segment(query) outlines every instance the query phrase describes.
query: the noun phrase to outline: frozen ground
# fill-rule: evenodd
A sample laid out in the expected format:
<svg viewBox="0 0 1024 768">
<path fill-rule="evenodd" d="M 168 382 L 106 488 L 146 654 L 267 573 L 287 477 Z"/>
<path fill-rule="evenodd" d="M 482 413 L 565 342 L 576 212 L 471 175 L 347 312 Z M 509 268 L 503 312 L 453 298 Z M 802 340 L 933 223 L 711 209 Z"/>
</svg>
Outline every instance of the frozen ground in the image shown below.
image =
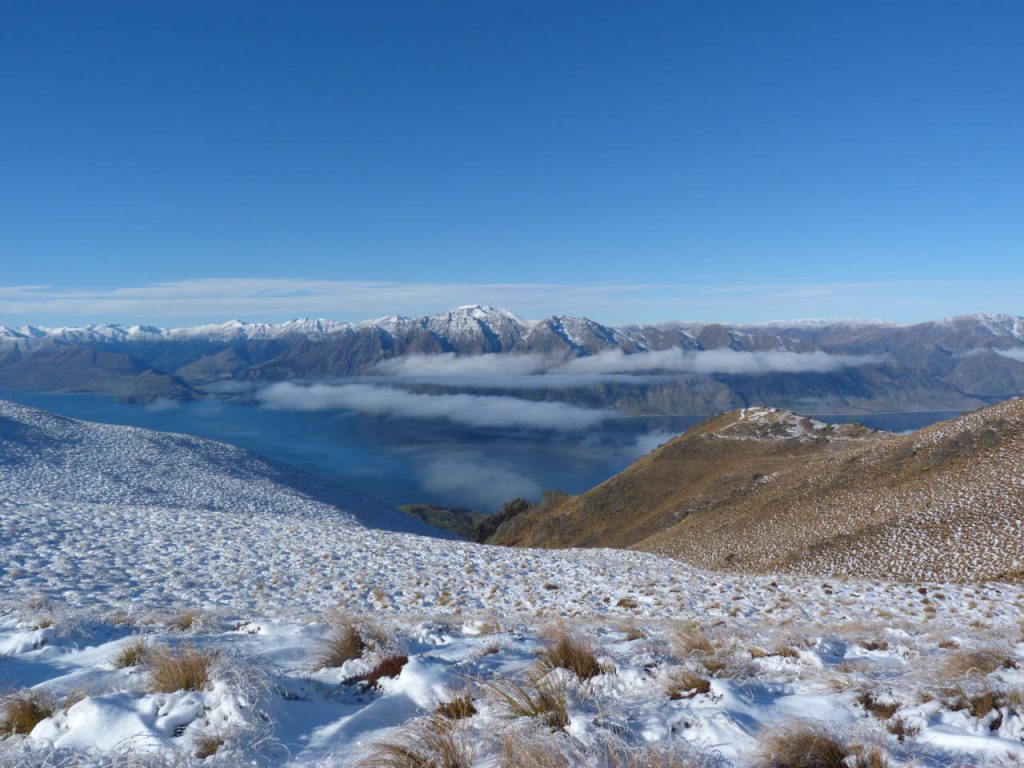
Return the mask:
<svg viewBox="0 0 1024 768">
<path fill-rule="evenodd" d="M 642 553 L 605 550 L 534 551 L 493 548 L 397 532 L 407 521 L 375 504 L 217 443 L 126 428 L 83 424 L 0 402 L 0 682 L 9 693 L 5 706 L 34 700 L 42 717 L 29 733 L 0 741 L 3 765 L 101 765 L 129 751 L 169 763 L 343 765 L 368 759 L 381 741 L 461 742 L 469 754 L 451 766 L 760 764 L 769 738 L 813 722 L 848 745 L 879 748 L 892 765 L 1024 764 L 1024 645 L 1019 634 L 1023 593 L 1018 586 L 917 584 L 721 575 Z M 211 654 L 210 678 L 194 691 L 156 692 L 157 659 L 190 651 Z M 536 653 L 563 630 L 594 650 L 599 665 L 588 680 L 540 661 Z M 339 666 L 318 669 L 325 643 L 348 619 L 366 646 Z M 515 717 L 506 700 L 513 682 L 566 714 Z M 437 706 L 469 692 L 473 714 L 453 722 L 433 715 Z M 151 649 L 138 666 L 116 668 L 113 659 L 136 636 Z M 362 679 L 382 661 L 393 657 L 389 673 L 372 686 Z"/>
</svg>

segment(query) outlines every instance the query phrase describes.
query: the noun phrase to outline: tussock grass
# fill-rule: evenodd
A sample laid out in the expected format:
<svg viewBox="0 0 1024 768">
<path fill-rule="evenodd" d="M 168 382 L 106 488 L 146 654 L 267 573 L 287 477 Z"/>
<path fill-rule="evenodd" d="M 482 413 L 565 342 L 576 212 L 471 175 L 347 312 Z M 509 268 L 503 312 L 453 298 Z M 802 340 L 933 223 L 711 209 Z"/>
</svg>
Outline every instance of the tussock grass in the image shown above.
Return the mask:
<svg viewBox="0 0 1024 768">
<path fill-rule="evenodd" d="M 195 610 L 186 610 L 179 613 L 168 620 L 167 625 L 170 629 L 180 632 L 185 632 L 200 628 L 204 621 L 205 616 L 201 611 Z"/>
<path fill-rule="evenodd" d="M 686 669 L 682 669 L 674 672 L 670 677 L 666 686 L 666 693 L 671 700 L 689 699 L 701 694 L 707 694 L 710 690 L 710 681 Z"/>
<path fill-rule="evenodd" d="M 347 621 L 339 624 L 322 643 L 316 665 L 316 669 L 320 669 L 341 667 L 345 662 L 355 659 L 360 658 L 367 649 L 368 645 L 358 627 Z"/>
<path fill-rule="evenodd" d="M 56 710 L 56 702 L 47 694 L 33 690 L 24 690 L 0 699 L 0 739 L 13 735 L 30 733 L 38 723 L 52 716 Z"/>
<path fill-rule="evenodd" d="M 699 625 L 691 621 L 687 621 L 680 624 L 672 634 L 672 643 L 676 653 L 684 657 L 695 654 L 712 654 L 715 649 L 713 645 Z"/>
<path fill-rule="evenodd" d="M 591 644 L 567 632 L 564 626 L 559 625 L 548 631 L 545 643 L 538 655 L 544 663 L 552 668 L 559 668 L 568 670 L 581 680 L 588 680 L 609 671 L 601 665 Z"/>
<path fill-rule="evenodd" d="M 501 768 L 585 768 L 700 768 L 720 764 L 715 760 L 697 755 L 694 749 L 685 742 L 668 745 L 653 745 L 643 746 L 626 743 L 615 737 L 598 738 L 587 749 L 580 743 L 556 739 L 555 735 L 513 731 L 505 734 L 498 763 Z"/>
<path fill-rule="evenodd" d="M 870 691 L 862 691 L 857 698 L 857 702 L 870 714 L 877 719 L 882 720 L 887 720 L 893 716 L 900 707 L 900 703 L 894 700 L 888 701 L 882 701 Z"/>
<path fill-rule="evenodd" d="M 964 649 L 954 650 L 946 654 L 941 665 L 941 672 L 948 677 L 983 677 L 1002 668 L 1013 668 L 1013 661 L 1009 657 L 1005 649 L 995 648 L 979 648 L 970 650 Z"/>
<path fill-rule="evenodd" d="M 569 722 L 567 692 L 563 682 L 551 675 L 529 677 L 522 683 L 511 680 L 501 680 L 488 683 L 486 687 L 493 695 L 508 717 L 536 719 L 553 729 L 563 729 Z"/>
<path fill-rule="evenodd" d="M 461 694 L 439 704 L 434 711 L 436 715 L 452 720 L 456 720 L 473 717 L 478 712 L 473 702 L 472 693 L 467 684 L 466 690 Z"/>
<path fill-rule="evenodd" d="M 370 671 L 366 677 L 366 684 L 370 687 L 379 687 L 379 681 L 384 678 L 393 678 L 398 676 L 408 661 L 408 656 L 403 654 L 390 655 L 380 660 Z"/>
<path fill-rule="evenodd" d="M 827 731 L 822 726 L 803 723 L 795 723 L 766 733 L 760 740 L 758 750 L 762 765 L 766 768 L 848 768 L 847 758 L 852 756 L 851 751 L 842 740 Z"/>
<path fill-rule="evenodd" d="M 125 641 L 115 653 L 111 659 L 111 662 L 115 668 L 120 669 L 128 668 L 137 666 L 144 662 L 148 649 L 147 643 L 141 638 L 137 637 L 133 637 Z"/>
<path fill-rule="evenodd" d="M 215 651 L 198 649 L 189 647 L 175 649 L 163 648 L 151 649 L 146 655 L 146 662 L 150 672 L 150 691 L 154 693 L 170 693 L 178 691 L 202 691 L 210 681 L 210 674 L 217 655 Z"/>
<path fill-rule="evenodd" d="M 371 744 L 364 755 L 357 757 L 353 765 L 357 768 L 472 768 L 475 758 L 471 743 L 463 731 L 450 721 L 442 718 L 431 717 L 416 722 L 391 736 Z"/>
<path fill-rule="evenodd" d="M 225 739 L 221 736 L 210 734 L 198 736 L 194 741 L 194 753 L 196 758 L 201 759 L 205 759 L 214 756 L 225 743 Z"/>
</svg>

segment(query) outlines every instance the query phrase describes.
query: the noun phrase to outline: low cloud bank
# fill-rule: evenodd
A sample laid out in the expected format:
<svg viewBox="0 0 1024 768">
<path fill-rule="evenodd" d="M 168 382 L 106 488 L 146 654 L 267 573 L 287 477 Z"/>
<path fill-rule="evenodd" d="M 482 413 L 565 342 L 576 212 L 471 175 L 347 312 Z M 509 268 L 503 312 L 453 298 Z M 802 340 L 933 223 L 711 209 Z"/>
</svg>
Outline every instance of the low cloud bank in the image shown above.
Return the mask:
<svg viewBox="0 0 1024 768">
<path fill-rule="evenodd" d="M 1006 349 L 994 350 L 999 354 L 1017 361 L 1024 363 L 1024 348 L 1020 349 Z"/>
<path fill-rule="evenodd" d="M 393 387 L 370 384 L 322 384 L 300 385 L 288 382 L 269 385 L 257 393 L 257 400 L 266 407 L 281 410 L 310 411 L 345 410 L 376 415 L 428 419 L 441 419 L 475 428 L 523 428 L 545 430 L 579 430 L 594 426 L 607 419 L 616 416 L 616 412 L 583 408 L 563 403 L 530 401 L 512 397 L 465 394 L 430 395 L 414 393 Z"/>
<path fill-rule="evenodd" d="M 465 503 L 484 510 L 497 510 L 506 502 L 514 498 L 539 499 L 542 489 L 538 483 L 512 466 L 507 466 L 474 452 L 451 454 L 442 458 L 429 461 L 416 471 L 424 489 L 450 497 L 465 499 Z"/>
<path fill-rule="evenodd" d="M 710 375 L 717 374 L 821 373 L 881 362 L 883 358 L 873 355 L 835 355 L 820 351 L 802 353 L 787 351 L 739 351 L 728 349 L 698 351 L 674 348 L 628 354 L 618 349 L 606 350 L 593 355 L 569 360 L 541 354 L 492 354 L 461 356 L 451 353 L 432 355 L 410 355 L 382 362 L 376 367 L 382 374 L 407 379 L 445 379 L 445 384 L 455 384 L 455 379 L 464 378 L 464 383 L 479 386 L 498 379 L 511 386 L 563 388 L 593 384 L 600 380 L 630 381 L 630 377 L 645 375 L 690 374 Z"/>
<path fill-rule="evenodd" d="M 820 351 L 804 353 L 785 351 L 756 351 L 748 352 L 729 349 L 693 351 L 675 348 L 666 350 L 627 354 L 617 349 L 604 351 L 588 357 L 577 358 L 555 369 L 555 373 L 619 374 L 667 372 L 701 374 L 749 374 L 829 372 L 848 367 L 880 362 L 878 356 L 839 356 Z"/>
</svg>

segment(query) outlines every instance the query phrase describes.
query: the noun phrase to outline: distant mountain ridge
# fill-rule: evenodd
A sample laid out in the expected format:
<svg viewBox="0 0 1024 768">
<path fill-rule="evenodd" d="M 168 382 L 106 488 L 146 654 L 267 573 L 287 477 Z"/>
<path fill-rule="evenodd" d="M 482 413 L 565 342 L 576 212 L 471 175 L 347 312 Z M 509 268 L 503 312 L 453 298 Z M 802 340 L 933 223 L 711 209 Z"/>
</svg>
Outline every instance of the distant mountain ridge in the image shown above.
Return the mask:
<svg viewBox="0 0 1024 768">
<path fill-rule="evenodd" d="M 825 353 L 840 361 L 853 356 L 878 358 L 870 365 L 835 366 L 841 370 L 812 372 L 759 371 L 755 374 L 694 374 L 660 382 L 602 382 L 570 391 L 515 394 L 646 413 L 706 413 L 759 404 L 832 412 L 922 409 L 959 411 L 1024 393 L 1024 316 L 976 314 L 916 324 L 845 320 L 804 321 L 739 324 L 676 322 L 648 325 L 605 325 L 585 317 L 555 316 L 530 322 L 507 310 L 471 304 L 444 313 L 414 317 L 389 316 L 352 324 L 327 320 L 295 320 L 280 324 L 233 322 L 189 328 L 163 329 L 152 326 L 105 324 L 72 328 L 0 327 L 0 387 L 109 392 L 127 400 L 200 397 L 205 387 L 226 381 L 324 380 L 377 373 L 380 362 L 409 355 L 540 354 L 567 361 L 613 351 L 627 355 L 676 349 L 695 353 L 722 350 L 749 353 Z"/>
</svg>

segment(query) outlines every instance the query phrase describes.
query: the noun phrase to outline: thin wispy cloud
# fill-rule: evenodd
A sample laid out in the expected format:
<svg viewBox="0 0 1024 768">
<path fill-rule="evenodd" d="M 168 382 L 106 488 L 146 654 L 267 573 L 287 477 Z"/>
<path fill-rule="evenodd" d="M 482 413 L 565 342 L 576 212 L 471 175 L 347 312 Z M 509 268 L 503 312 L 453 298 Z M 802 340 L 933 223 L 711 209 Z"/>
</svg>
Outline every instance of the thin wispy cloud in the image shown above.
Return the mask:
<svg viewBox="0 0 1024 768">
<path fill-rule="evenodd" d="M 40 285 L 0 286 L 0 324 L 80 324 L 92 322 L 132 322 L 170 325 L 225 321 L 234 318 L 275 321 L 288 318 L 325 316 L 332 319 L 354 321 L 390 314 L 428 314 L 463 304 L 480 303 L 511 307 L 540 316 L 556 312 L 584 312 L 596 306 L 640 301 L 653 287 L 639 284 L 595 285 L 573 285 L 538 283 L 433 283 L 252 278 L 209 278 L 105 289 L 67 289 Z"/>
<path fill-rule="evenodd" d="M 463 304 L 483 303 L 506 307 L 530 318 L 540 318 L 555 314 L 584 315 L 605 323 L 650 323 L 673 320 L 741 323 L 832 316 L 918 321 L 977 311 L 1019 312 L 1019 285 L 997 281 L 932 281 L 824 283 L 688 284 L 588 284 L 315 280 L 299 278 L 220 277 L 101 288 L 71 288 L 38 284 L 0 286 L 0 325 L 76 325 L 111 322 L 177 326 L 221 322 L 234 318 L 273 322 L 299 317 L 324 317 L 336 320 L 357 321 L 389 314 L 430 314 Z"/>
<path fill-rule="evenodd" d="M 262 389 L 256 395 L 256 399 L 265 407 L 283 410 L 304 411 L 345 410 L 374 415 L 406 418 L 437 419 L 475 428 L 517 428 L 543 430 L 570 431 L 586 429 L 618 415 L 612 411 L 583 408 L 559 402 L 535 402 L 513 397 L 466 394 L 445 394 L 435 395 L 415 393 L 398 388 L 373 384 L 317 384 L 303 385 L 282 381 Z"/>
</svg>

